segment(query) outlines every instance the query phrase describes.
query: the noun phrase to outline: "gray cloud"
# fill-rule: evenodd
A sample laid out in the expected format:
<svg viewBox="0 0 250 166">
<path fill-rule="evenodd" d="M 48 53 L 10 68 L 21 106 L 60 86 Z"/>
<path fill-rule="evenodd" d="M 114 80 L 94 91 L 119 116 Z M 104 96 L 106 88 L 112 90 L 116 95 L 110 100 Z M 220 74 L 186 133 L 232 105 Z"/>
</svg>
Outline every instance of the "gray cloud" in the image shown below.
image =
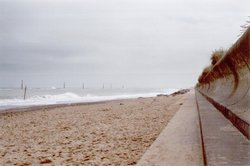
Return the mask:
<svg viewBox="0 0 250 166">
<path fill-rule="evenodd" d="M 30 86 L 56 86 L 66 79 L 70 80 L 73 87 L 83 80 L 88 80 L 92 86 L 96 86 L 103 82 L 115 82 L 119 84 L 126 83 L 131 86 L 140 86 L 146 82 L 148 87 L 181 86 L 194 86 L 199 73 L 209 62 L 210 53 L 215 49 L 222 47 L 227 48 L 236 40 L 240 30 L 240 25 L 244 24 L 249 14 L 250 1 L 246 0 L 240 2 L 233 0 L 224 0 L 220 1 L 210 0 L 201 1 L 197 0 L 188 1 L 182 0 L 108 0 L 104 1 L 98 0 L 75 1 L 65 0 L 46 0 L 42 1 L 22 0 L 0 0 L 0 86 L 16 86 L 20 79 L 28 80 Z"/>
</svg>

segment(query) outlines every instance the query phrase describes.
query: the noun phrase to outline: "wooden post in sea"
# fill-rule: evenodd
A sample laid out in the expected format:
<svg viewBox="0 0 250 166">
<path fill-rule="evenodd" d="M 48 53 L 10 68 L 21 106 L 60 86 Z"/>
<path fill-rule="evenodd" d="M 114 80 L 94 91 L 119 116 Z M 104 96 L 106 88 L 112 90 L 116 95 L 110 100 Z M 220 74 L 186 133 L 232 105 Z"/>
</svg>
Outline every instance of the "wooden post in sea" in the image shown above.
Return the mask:
<svg viewBox="0 0 250 166">
<path fill-rule="evenodd" d="M 104 88 L 104 82 L 102 88 L 103 90 Z"/>
<path fill-rule="evenodd" d="M 64 90 L 66 86 L 65 87 L 65 82 L 64 82 L 63 86 Z"/>
<path fill-rule="evenodd" d="M 24 90 L 24 95 L 23 99 L 25 100 L 26 98 L 26 94 L 27 88 L 26 84 Z"/>
<path fill-rule="evenodd" d="M 21 89 L 23 89 L 23 80 L 21 80 Z"/>
<path fill-rule="evenodd" d="M 84 82 L 83 81 L 82 88 L 83 90 L 85 87 Z"/>
<path fill-rule="evenodd" d="M 110 89 L 112 89 L 112 82 L 110 85 Z"/>
</svg>

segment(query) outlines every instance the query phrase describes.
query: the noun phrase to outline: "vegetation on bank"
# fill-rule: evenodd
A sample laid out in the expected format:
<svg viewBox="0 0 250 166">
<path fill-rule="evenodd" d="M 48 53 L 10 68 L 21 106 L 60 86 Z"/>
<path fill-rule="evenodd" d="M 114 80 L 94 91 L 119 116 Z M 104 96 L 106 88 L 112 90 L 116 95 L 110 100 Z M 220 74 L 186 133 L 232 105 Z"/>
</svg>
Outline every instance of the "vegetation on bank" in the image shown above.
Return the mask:
<svg viewBox="0 0 250 166">
<path fill-rule="evenodd" d="M 213 66 L 226 54 L 226 50 L 225 50 L 221 48 L 222 49 L 215 50 L 212 54 L 210 59 L 211 61 L 211 65 Z"/>
<path fill-rule="evenodd" d="M 205 78 L 206 75 L 212 70 L 213 66 L 217 64 L 220 60 L 225 55 L 227 51 L 221 48 L 220 49 L 213 51 L 213 52 L 210 59 L 211 60 L 211 64 L 203 69 L 202 73 L 201 74 L 198 79 L 199 83 L 201 83 L 203 78 Z"/>
<path fill-rule="evenodd" d="M 207 81 L 205 79 L 208 74 L 209 74 L 212 69 L 213 71 L 214 66 L 224 57 L 228 50 L 225 50 L 221 48 L 219 49 L 214 51 L 212 54 L 210 59 L 211 61 L 210 65 L 204 68 L 201 74 L 198 79 L 198 83 L 197 86 L 200 86 L 198 85 Z M 242 35 L 248 31 L 249 34 L 250 30 L 250 20 L 248 20 L 245 24 L 240 27 L 242 28 L 240 36 L 244 36 Z M 229 49 L 229 50 L 233 49 L 235 46 L 235 44 Z M 250 19 L 250 16 L 248 16 L 249 17 Z"/>
</svg>

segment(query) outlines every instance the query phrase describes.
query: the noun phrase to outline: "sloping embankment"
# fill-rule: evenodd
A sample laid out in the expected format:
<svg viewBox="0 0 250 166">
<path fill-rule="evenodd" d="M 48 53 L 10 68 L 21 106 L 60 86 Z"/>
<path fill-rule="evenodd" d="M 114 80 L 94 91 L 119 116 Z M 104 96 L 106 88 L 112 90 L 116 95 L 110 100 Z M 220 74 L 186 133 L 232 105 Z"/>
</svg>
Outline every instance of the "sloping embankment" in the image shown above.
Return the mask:
<svg viewBox="0 0 250 166">
<path fill-rule="evenodd" d="M 204 76 L 202 78 L 196 88 L 220 111 L 224 114 L 224 116 L 230 120 L 249 140 L 250 136 L 250 94 L 250 28 L 248 28 L 241 38 L 234 44 L 226 54 L 218 63 L 214 65 L 210 72 Z"/>
</svg>

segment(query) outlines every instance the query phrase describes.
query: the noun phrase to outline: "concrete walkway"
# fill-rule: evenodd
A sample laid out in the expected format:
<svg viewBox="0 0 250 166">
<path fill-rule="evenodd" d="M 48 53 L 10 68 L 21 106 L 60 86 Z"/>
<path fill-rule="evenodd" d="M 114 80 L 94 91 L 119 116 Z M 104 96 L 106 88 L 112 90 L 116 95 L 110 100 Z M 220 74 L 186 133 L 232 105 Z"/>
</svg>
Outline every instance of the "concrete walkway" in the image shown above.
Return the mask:
<svg viewBox="0 0 250 166">
<path fill-rule="evenodd" d="M 250 143 L 244 135 L 238 130 L 233 125 L 230 121 L 225 118 L 221 112 L 220 112 L 209 102 L 197 91 L 196 93 L 200 116 L 201 120 L 201 124 L 203 133 L 204 146 L 207 165 L 214 166 L 220 166 L 224 165 L 229 166 L 250 166 Z"/>
<path fill-rule="evenodd" d="M 229 107 L 227 107 L 219 103 L 212 98 L 209 97 L 205 94 L 200 91 L 197 90 L 197 94 L 198 92 L 208 101 L 219 111 L 224 115 L 224 117 L 228 119 L 243 135 L 245 135 L 248 140 L 250 140 L 250 123 L 249 125 L 250 119 L 250 111 L 248 107 L 246 111 L 246 108 L 247 106 L 246 101 L 249 102 L 250 98 L 246 96 L 245 98 L 241 100 L 240 104 L 238 103 Z"/>
<path fill-rule="evenodd" d="M 198 114 L 194 91 L 191 91 L 187 96 L 186 100 L 184 104 L 169 123 L 156 140 L 146 152 L 139 161 L 137 165 L 140 166 L 185 166 L 198 166 L 203 165 L 203 161 L 202 152 L 200 132 Z"/>
<path fill-rule="evenodd" d="M 219 111 L 203 96 L 197 91 L 195 95 L 194 90 L 188 93 L 184 104 L 165 128 L 156 140 L 146 152 L 139 161 L 137 165 L 140 166 L 199 166 L 205 165 L 214 166 L 250 166 L 250 142 L 229 120 L 225 118 L 223 114 Z"/>
</svg>

